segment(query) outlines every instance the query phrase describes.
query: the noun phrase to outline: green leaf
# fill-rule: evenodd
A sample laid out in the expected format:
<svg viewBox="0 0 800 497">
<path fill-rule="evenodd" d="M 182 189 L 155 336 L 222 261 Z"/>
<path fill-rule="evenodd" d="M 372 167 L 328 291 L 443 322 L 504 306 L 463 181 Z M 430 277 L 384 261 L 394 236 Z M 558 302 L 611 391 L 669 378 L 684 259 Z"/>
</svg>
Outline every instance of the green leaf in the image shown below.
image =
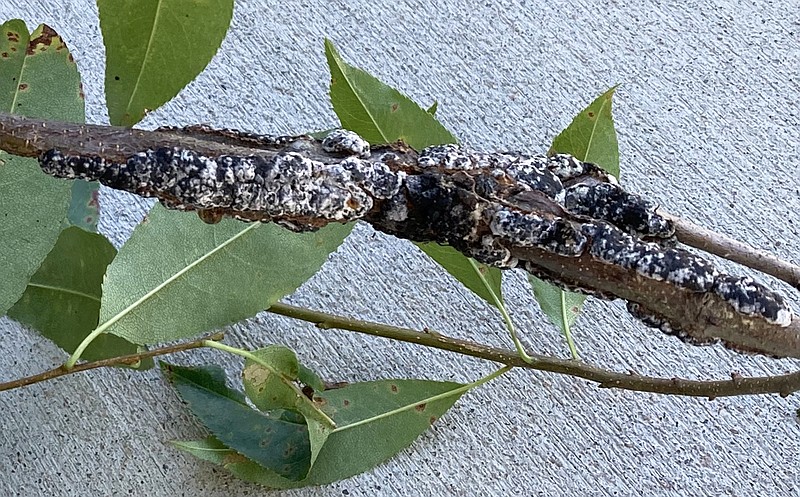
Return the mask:
<svg viewBox="0 0 800 497">
<path fill-rule="evenodd" d="M 0 272 L 4 281 L 0 285 L 0 315 L 4 315 L 22 295 L 29 281 L 56 242 L 66 215 L 70 194 L 70 183 L 50 177 L 41 172 L 35 159 L 25 159 L 0 152 Z M 74 61 L 62 39 L 49 26 L 41 25 L 30 36 L 24 22 L 13 19 L 0 27 L 0 53 L 8 55 L 0 58 L 0 111 L 36 117 L 76 122 L 84 122 L 84 104 L 79 75 Z"/>
<path fill-rule="evenodd" d="M 99 218 L 99 183 L 80 180 L 76 180 L 72 182 L 71 195 L 67 216 L 67 223 L 72 226 L 76 226 L 90 232 L 96 232 Z"/>
<path fill-rule="evenodd" d="M 435 116 L 436 113 L 438 109 L 438 101 L 434 101 L 433 104 L 425 111 L 427 112 L 433 116 Z"/>
<path fill-rule="evenodd" d="M 30 36 L 23 21 L 13 20 L 1 25 L 2 33 L 0 37 L 0 53 L 7 53 L 10 57 L 0 57 L 0 109 L 5 112 L 39 118 L 80 123 L 84 122 L 85 110 L 84 98 L 79 74 L 74 60 L 62 38 L 49 26 L 42 24 Z"/>
<path fill-rule="evenodd" d="M 581 294 L 565 291 L 529 274 L 528 279 L 534 293 L 534 295 L 542 310 L 560 330 L 566 333 L 577 319 L 586 296 Z"/>
<path fill-rule="evenodd" d="M 37 330 L 67 352 L 72 353 L 85 337 L 97 326 L 100 308 L 102 279 L 108 266 L 117 252 L 103 235 L 88 232 L 76 227 L 69 227 L 62 231 L 54 247 L 30 281 L 22 297 L 7 313 L 10 317 Z M 111 335 L 104 335 L 93 341 L 83 354 L 84 359 L 95 360 L 136 353 L 137 346 L 121 338 Z M 152 367 L 152 359 L 144 366 Z"/>
<path fill-rule="evenodd" d="M 556 137 L 550 149 L 548 154 L 563 153 L 572 155 L 582 161 L 594 163 L 616 177 L 620 174 L 618 144 L 612 114 L 612 98 L 617 86 L 614 86 L 596 99 L 575 117 L 570 125 Z"/>
<path fill-rule="evenodd" d="M 168 210 L 157 204 L 144 222 L 140 224 L 109 267 L 104 285 L 100 319 L 102 329 L 138 344 L 150 344 L 194 336 L 205 331 L 224 326 L 254 315 L 295 290 L 317 271 L 350 232 L 352 225 L 332 224 L 313 233 L 294 233 L 274 224 L 250 223 L 228 220 L 212 225 L 204 223 L 196 216 Z"/>
<path fill-rule="evenodd" d="M 325 40 L 325 49 L 331 73 L 331 101 L 343 127 L 359 134 L 371 143 L 389 143 L 400 140 L 417 149 L 436 144 L 457 143 L 457 139 L 434 118 L 438 103 L 425 110 L 402 94 L 364 71 L 344 63 L 330 39 Z M 418 247 L 469 289 L 494 306 L 502 305 L 502 296 L 500 287 L 501 271 L 478 263 L 450 247 L 432 243 L 417 243 Z"/>
<path fill-rule="evenodd" d="M 291 481 L 261 467 L 256 463 L 230 449 L 222 442 L 213 438 L 197 441 L 186 441 L 174 443 L 177 447 L 202 459 L 223 466 L 241 479 L 275 488 L 293 488 L 331 483 L 371 469 L 409 445 L 439 417 L 446 412 L 466 390 L 465 386 L 456 383 L 419 380 L 385 380 L 352 384 L 342 388 L 326 391 L 315 397 L 315 402 L 334 419 L 338 426 L 329 436 L 307 478 L 301 481 Z"/>
<path fill-rule="evenodd" d="M 503 300 L 501 287 L 502 273 L 500 269 L 487 266 L 467 257 L 451 247 L 430 242 L 432 243 L 415 243 L 421 250 L 440 265 L 466 287 L 488 303 L 498 308 L 503 304 Z"/>
<path fill-rule="evenodd" d="M 429 113 L 407 97 L 366 72 L 344 62 L 331 41 L 325 39 L 325 50 L 331 74 L 330 96 L 335 111 L 343 128 L 356 132 L 372 144 L 390 143 L 400 140 L 418 150 L 427 146 L 450 143 L 457 143 L 457 139 Z"/>
<path fill-rule="evenodd" d="M 115 125 L 131 126 L 141 120 L 147 113 L 159 107 L 172 98 L 204 69 L 220 46 L 230 24 L 234 0 L 98 0 L 100 25 L 106 50 L 107 63 L 105 81 L 107 106 L 111 123 Z"/>
<path fill-rule="evenodd" d="M 618 144 L 612 114 L 612 98 L 617 86 L 611 88 L 596 99 L 575 117 L 570 125 L 556 137 L 548 153 L 552 154 L 559 153 L 571 154 L 580 160 L 596 164 L 614 176 L 619 177 L 619 159 Z M 568 343 L 573 357 L 577 359 L 577 353 L 571 338 L 570 328 L 579 314 L 585 299 L 583 295 L 565 291 L 530 275 L 529 280 L 536 298 L 545 314 L 560 328 Z"/>
<path fill-rule="evenodd" d="M 196 417 L 224 444 L 235 447 L 237 451 L 287 481 L 298 480 L 307 474 L 310 463 L 310 446 L 306 425 L 289 422 L 263 414 L 247 405 L 238 393 L 225 386 L 224 372 L 218 366 L 184 367 L 162 363 L 162 370 Z"/>
<path fill-rule="evenodd" d="M 221 466 L 225 466 L 236 463 L 247 462 L 263 471 L 260 466 L 233 450 L 228 447 L 213 436 L 200 440 L 188 441 L 174 440 L 170 442 L 173 446 L 198 458 Z"/>
<path fill-rule="evenodd" d="M 263 411 L 279 409 L 296 411 L 303 416 L 308 427 L 311 448 L 310 465 L 313 466 L 319 453 L 330 433 L 335 427 L 332 422 L 301 390 L 295 382 L 299 380 L 299 367 L 296 356 L 292 350 L 280 345 L 275 345 L 252 352 L 252 356 L 258 358 L 258 362 L 248 357 L 243 372 L 243 382 L 246 393 L 255 406 Z M 236 445 L 230 444 L 236 449 Z"/>
<path fill-rule="evenodd" d="M 251 352 L 263 362 L 258 364 L 251 359 L 246 360 L 242 375 L 246 395 L 250 398 L 258 409 L 265 411 L 282 408 L 294 407 L 297 403 L 299 391 L 294 382 L 298 377 L 298 362 L 296 356 L 292 350 L 286 347 L 278 345 L 274 345 Z"/>
<path fill-rule="evenodd" d="M 314 371 L 302 364 L 298 364 L 298 380 L 307 386 L 312 388 L 314 392 L 322 392 L 325 388 L 324 382 Z"/>
</svg>

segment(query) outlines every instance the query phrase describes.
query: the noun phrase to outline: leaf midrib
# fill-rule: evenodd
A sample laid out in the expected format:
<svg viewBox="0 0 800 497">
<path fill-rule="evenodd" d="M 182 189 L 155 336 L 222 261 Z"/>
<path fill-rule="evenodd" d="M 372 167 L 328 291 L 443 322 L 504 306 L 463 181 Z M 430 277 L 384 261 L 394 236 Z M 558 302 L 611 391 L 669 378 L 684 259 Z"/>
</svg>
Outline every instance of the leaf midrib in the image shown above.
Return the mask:
<svg viewBox="0 0 800 497">
<path fill-rule="evenodd" d="M 134 311 L 148 300 L 158 294 L 162 290 L 177 280 L 196 266 L 212 256 L 227 246 L 253 230 L 262 225 L 254 223 L 205 254 L 183 268 L 168 278 L 121 311 L 99 326 L 97 330 L 104 332 L 128 314 Z"/>
<path fill-rule="evenodd" d="M 22 63 L 19 71 L 16 88 L 10 107 L 8 111 L 10 114 L 14 114 L 14 108 L 16 104 L 18 97 L 20 93 L 20 86 L 22 83 L 22 79 L 28 59 L 27 49 L 31 42 L 30 33 L 28 32 L 26 27 L 24 31 L 27 36 L 27 43 L 24 44 L 24 53 L 22 56 Z"/>
<path fill-rule="evenodd" d="M 601 116 L 606 105 L 610 101 L 606 98 L 602 103 L 594 121 L 592 128 L 586 148 L 585 156 L 579 159 L 585 162 L 593 162 L 589 160 L 591 149 L 596 132 L 596 129 L 600 121 L 600 116 Z"/>
<path fill-rule="evenodd" d="M 101 302 L 101 298 L 97 296 L 72 289 L 65 287 L 29 282 L 28 286 L 30 287 L 42 289 L 66 294 L 73 295 L 87 299 L 99 303 Z"/>
<path fill-rule="evenodd" d="M 392 140 L 388 139 L 386 134 L 382 128 L 378 124 L 374 116 L 361 97 L 359 92 L 356 91 L 348 76 L 343 69 L 339 55 L 332 46 L 329 47 L 332 56 L 340 73 L 343 77 L 343 79 L 352 94 L 357 100 L 367 115 L 373 125 L 380 135 L 384 143 L 388 143 Z"/>
<path fill-rule="evenodd" d="M 159 24 L 159 20 L 161 16 L 162 0 L 158 0 L 151 31 L 149 37 L 144 53 L 137 78 L 125 108 L 125 112 L 122 117 L 130 114 L 132 104 L 140 86 L 140 83 L 145 72 L 144 69 L 147 64 L 148 58 L 148 54 L 150 53 L 154 38 L 156 32 Z"/>
</svg>

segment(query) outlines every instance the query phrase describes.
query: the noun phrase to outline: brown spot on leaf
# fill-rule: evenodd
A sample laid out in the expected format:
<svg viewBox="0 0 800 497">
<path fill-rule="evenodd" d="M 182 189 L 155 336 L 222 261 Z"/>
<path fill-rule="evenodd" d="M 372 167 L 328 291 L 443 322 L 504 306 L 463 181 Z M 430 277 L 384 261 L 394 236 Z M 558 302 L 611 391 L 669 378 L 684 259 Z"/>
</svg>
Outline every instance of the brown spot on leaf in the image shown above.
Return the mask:
<svg viewBox="0 0 800 497">
<path fill-rule="evenodd" d="M 223 457 L 222 465 L 225 466 L 232 464 L 242 463 L 250 461 L 246 457 L 237 453 L 234 452 L 227 454 Z"/>
<path fill-rule="evenodd" d="M 426 408 L 427 404 L 426 403 L 422 403 L 415 406 L 415 410 L 419 412 L 423 412 Z"/>
<path fill-rule="evenodd" d="M 79 97 L 81 100 L 85 100 L 85 94 L 83 88 L 82 82 L 79 82 Z"/>
<path fill-rule="evenodd" d="M 594 118 L 595 117 L 595 113 L 591 111 L 590 110 L 587 114 L 590 119 Z"/>
<path fill-rule="evenodd" d="M 6 33 L 7 37 L 7 39 L 11 42 L 19 42 L 19 34 L 14 32 L 10 31 Z"/>
<path fill-rule="evenodd" d="M 0 52 L 0 56 L 4 58 L 8 58 L 10 56 L 8 52 L 2 52 L 1 54 Z"/>
<path fill-rule="evenodd" d="M 22 83 L 18 85 L 18 89 L 21 91 L 25 91 L 27 90 L 29 85 L 25 83 Z"/>
<path fill-rule="evenodd" d="M 75 62 L 73 55 L 70 52 L 68 55 L 68 62 L 74 64 Z"/>
<path fill-rule="evenodd" d="M 399 108 L 399 104 L 395 103 L 394 102 L 391 106 L 391 112 L 396 112 Z"/>
<path fill-rule="evenodd" d="M 343 400 L 343 404 L 346 408 L 347 407 L 350 405 L 350 401 L 346 399 Z"/>
<path fill-rule="evenodd" d="M 327 404 L 327 399 L 320 397 L 315 397 L 314 396 L 313 401 L 317 406 L 323 406 Z"/>
<path fill-rule="evenodd" d="M 392 384 L 390 388 L 393 393 L 397 393 L 398 392 L 398 388 L 397 385 L 393 384 Z"/>
<path fill-rule="evenodd" d="M 437 419 L 437 417 L 433 416 L 432 415 L 429 419 L 429 423 L 432 425 Z"/>
<path fill-rule="evenodd" d="M 34 55 L 38 49 L 38 51 L 45 51 L 53 43 L 54 39 L 58 39 L 59 42 L 61 42 L 56 32 L 52 28 L 43 23 L 41 32 L 37 37 L 30 40 L 28 46 L 26 53 L 29 55 Z"/>
</svg>

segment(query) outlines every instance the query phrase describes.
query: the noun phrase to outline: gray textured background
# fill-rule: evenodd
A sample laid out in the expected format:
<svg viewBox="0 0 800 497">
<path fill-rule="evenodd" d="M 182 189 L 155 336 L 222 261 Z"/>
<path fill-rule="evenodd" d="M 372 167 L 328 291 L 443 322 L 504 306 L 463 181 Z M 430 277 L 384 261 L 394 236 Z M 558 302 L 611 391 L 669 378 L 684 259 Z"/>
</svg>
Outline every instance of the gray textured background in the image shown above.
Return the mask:
<svg viewBox="0 0 800 497">
<path fill-rule="evenodd" d="M 676 1 L 672 2 L 558 0 L 549 2 L 384 1 L 292 2 L 237 1 L 232 29 L 208 69 L 173 101 L 150 115 L 143 126 L 202 122 L 266 132 L 291 132 L 328 127 L 336 122 L 327 98 L 328 75 L 322 48 L 323 36 L 332 38 L 348 61 L 363 67 L 425 105 L 438 98 L 440 119 L 464 141 L 476 147 L 542 151 L 580 108 L 608 87 L 621 82 L 615 106 L 625 185 L 658 200 L 671 211 L 800 263 L 800 192 L 797 181 L 800 146 L 800 13 L 797 2 Z M 790 495 L 800 493 L 798 398 L 758 397 L 710 401 L 601 390 L 586 382 L 542 373 L 517 371 L 467 396 L 406 451 L 371 472 L 327 487 L 286 492 L 280 495 Z M 200 437 L 204 433 L 157 372 L 94 371 L 0 395 L 0 495 L 253 495 L 265 492 L 166 445 L 169 439 Z M 500 317 L 410 246 L 362 227 L 290 301 L 343 314 L 418 328 L 423 326 L 493 344 L 507 345 Z M 266 314 L 230 329 L 229 342 L 252 347 L 278 342 L 294 347 L 303 361 L 329 379 L 350 381 L 405 376 L 467 381 L 493 370 L 491 364 L 345 332 L 324 332 Z M 617 304 L 590 302 L 574 333 L 583 358 L 622 370 L 702 378 L 787 372 L 798 363 L 743 357 L 718 348 L 692 348 L 634 323 Z M 0 3 L 0 19 L 23 17 L 31 28 L 44 21 L 65 37 L 80 66 L 86 91 L 89 122 L 107 123 L 102 89 L 104 52 L 93 2 L 5 2 Z M 60 363 L 65 355 L 48 342 L 5 318 L 0 319 L 0 370 L 3 380 L 34 373 Z M 514 317 L 532 350 L 565 356 L 561 335 L 544 321 L 519 276 L 505 287 Z M 133 196 L 103 192 L 101 230 L 120 246 L 147 208 Z M 182 362 L 216 361 L 236 372 L 238 362 L 217 352 L 181 355 Z M 783 289 L 799 310 L 797 294 Z"/>
</svg>

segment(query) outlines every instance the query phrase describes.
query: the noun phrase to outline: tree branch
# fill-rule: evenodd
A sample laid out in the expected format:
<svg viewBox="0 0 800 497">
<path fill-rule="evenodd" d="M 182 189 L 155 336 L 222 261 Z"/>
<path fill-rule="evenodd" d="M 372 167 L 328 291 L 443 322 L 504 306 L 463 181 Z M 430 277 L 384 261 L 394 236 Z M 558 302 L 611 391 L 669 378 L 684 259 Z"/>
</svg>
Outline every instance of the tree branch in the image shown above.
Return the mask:
<svg viewBox="0 0 800 497">
<path fill-rule="evenodd" d="M 736 350 L 782 357 L 800 357 L 800 323 L 781 296 L 750 279 L 723 274 L 709 262 L 685 250 L 672 248 L 677 223 L 678 238 L 731 257 L 730 251 L 737 252 L 737 261 L 764 266 L 794 282 L 800 269 L 776 259 L 754 258 L 745 245 L 724 243 L 724 239 L 662 215 L 651 202 L 625 191 L 597 167 L 563 155 L 549 157 L 467 151 L 453 145 L 430 147 L 418 153 L 401 144 L 372 147 L 352 132 L 334 132 L 320 142 L 309 137 L 275 137 L 197 127 L 150 132 L 121 128 L 51 122 L 0 114 L 0 148 L 19 155 L 37 156 L 44 171 L 58 177 L 97 180 L 111 187 L 157 198 L 168 208 L 199 211 L 203 219 L 212 223 L 227 215 L 248 221 L 276 222 L 296 231 L 313 230 L 332 222 L 364 220 L 379 230 L 408 240 L 446 244 L 482 262 L 506 269 L 518 267 L 561 286 L 604 298 L 625 298 L 632 314 L 644 323 L 695 344 L 719 341 Z"/>
<path fill-rule="evenodd" d="M 800 267 L 764 251 L 756 249 L 744 243 L 702 227 L 683 219 L 661 212 L 663 216 L 673 221 L 675 226 L 677 239 L 682 243 L 751 268 L 779 279 L 800 290 Z"/>
<path fill-rule="evenodd" d="M 416 344 L 500 363 L 516 367 L 556 373 L 581 378 L 598 383 L 600 388 L 615 388 L 634 391 L 687 396 L 714 398 L 720 397 L 777 393 L 784 397 L 800 390 L 800 372 L 775 376 L 746 378 L 733 373 L 730 380 L 701 381 L 676 378 L 658 378 L 629 373 L 614 372 L 582 362 L 534 354 L 532 362 L 525 362 L 514 350 L 493 347 L 466 340 L 449 337 L 428 329 L 422 332 L 383 324 L 343 317 L 281 303 L 269 307 L 268 312 L 315 324 L 317 328 L 324 330 L 334 328 Z"/>
<path fill-rule="evenodd" d="M 78 364 L 69 369 L 62 366 L 34 375 L 7 382 L 0 383 L 0 392 L 27 386 L 59 377 L 98 368 L 118 366 L 133 365 L 145 359 L 203 347 L 203 343 L 208 340 L 218 341 L 223 339 L 224 334 L 220 332 L 190 342 L 154 349 L 144 352 Z"/>
</svg>

